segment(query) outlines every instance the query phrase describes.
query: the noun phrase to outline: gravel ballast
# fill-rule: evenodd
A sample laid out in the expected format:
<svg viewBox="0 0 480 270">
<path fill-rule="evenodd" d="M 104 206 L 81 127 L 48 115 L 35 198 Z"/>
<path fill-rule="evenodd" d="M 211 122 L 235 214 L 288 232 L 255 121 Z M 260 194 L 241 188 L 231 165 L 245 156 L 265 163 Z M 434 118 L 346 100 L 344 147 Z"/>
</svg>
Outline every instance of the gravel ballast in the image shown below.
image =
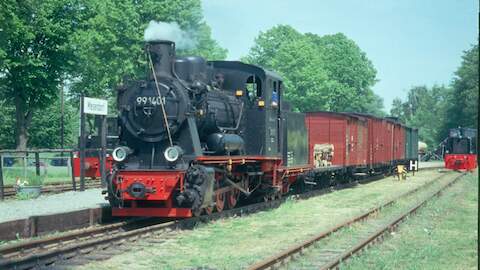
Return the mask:
<svg viewBox="0 0 480 270">
<path fill-rule="evenodd" d="M 31 216 L 34 216 L 67 212 L 83 209 L 99 207 L 100 206 L 107 203 L 104 197 L 101 193 L 101 189 L 89 189 L 82 192 L 75 192 L 73 191 L 50 195 L 43 195 L 35 199 L 25 200 L 7 200 L 0 203 L 0 222 L 8 221 L 27 218 Z"/>
</svg>

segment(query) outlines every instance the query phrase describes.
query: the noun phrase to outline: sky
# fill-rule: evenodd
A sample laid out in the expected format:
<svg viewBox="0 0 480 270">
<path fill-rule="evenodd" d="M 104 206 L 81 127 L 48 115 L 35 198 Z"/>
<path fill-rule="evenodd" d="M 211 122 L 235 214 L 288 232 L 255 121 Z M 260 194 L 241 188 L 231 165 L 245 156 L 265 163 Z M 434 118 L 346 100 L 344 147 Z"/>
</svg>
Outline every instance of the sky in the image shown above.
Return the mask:
<svg viewBox="0 0 480 270">
<path fill-rule="evenodd" d="M 384 99 L 385 111 L 389 112 L 393 98 L 398 97 L 405 100 L 408 91 L 412 86 L 425 85 L 429 86 L 450 84 L 454 73 L 461 63 L 462 53 L 478 41 L 478 1 L 472 0 L 342 0 L 227 0 L 201 0 L 205 19 L 212 30 L 212 36 L 223 47 L 229 50 L 227 60 L 237 60 L 248 53 L 260 31 L 266 31 L 277 24 L 288 24 L 303 33 L 309 32 L 321 35 L 332 34 L 341 32 L 354 41 L 366 54 L 376 68 L 378 81 L 372 90 Z"/>
</svg>

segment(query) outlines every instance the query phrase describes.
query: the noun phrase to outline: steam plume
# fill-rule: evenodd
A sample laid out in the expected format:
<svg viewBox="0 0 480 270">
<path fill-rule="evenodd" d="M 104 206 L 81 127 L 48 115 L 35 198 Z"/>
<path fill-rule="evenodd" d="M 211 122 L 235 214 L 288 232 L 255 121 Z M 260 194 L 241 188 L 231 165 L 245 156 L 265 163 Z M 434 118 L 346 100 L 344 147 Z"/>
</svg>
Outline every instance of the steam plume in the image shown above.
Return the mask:
<svg viewBox="0 0 480 270">
<path fill-rule="evenodd" d="M 175 42 L 178 49 L 189 49 L 195 47 L 196 42 L 191 35 L 186 32 L 182 30 L 176 22 L 169 23 L 163 22 L 157 22 L 152 20 L 149 24 L 144 33 L 144 40 L 148 42 L 149 41 L 167 40 Z"/>
</svg>

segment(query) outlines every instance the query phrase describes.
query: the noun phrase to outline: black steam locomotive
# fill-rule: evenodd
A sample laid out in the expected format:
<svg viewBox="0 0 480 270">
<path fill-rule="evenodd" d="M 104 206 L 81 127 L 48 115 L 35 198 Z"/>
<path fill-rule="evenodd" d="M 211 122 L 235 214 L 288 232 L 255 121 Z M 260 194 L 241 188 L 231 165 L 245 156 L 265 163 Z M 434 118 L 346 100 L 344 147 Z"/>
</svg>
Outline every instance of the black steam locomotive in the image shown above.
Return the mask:
<svg viewBox="0 0 480 270">
<path fill-rule="evenodd" d="M 279 76 L 255 66 L 237 62 L 220 61 L 206 62 L 202 57 L 175 57 L 175 43 L 168 41 L 149 42 L 146 48 L 149 70 L 147 79 L 127 82 L 118 88 L 118 105 L 120 134 L 120 146 L 113 151 L 112 155 L 116 163 L 109 180 L 109 199 L 114 209 L 113 213 L 120 215 L 142 215 L 148 211 L 148 215 L 171 216 L 189 216 L 191 209 L 198 210 L 203 209 L 210 210 L 214 205 L 218 211 L 225 205 L 233 208 L 241 192 L 250 195 L 252 189 L 262 184 L 259 177 L 251 177 L 265 173 L 265 169 L 272 168 L 282 163 L 278 156 L 281 150 L 281 120 L 280 115 L 282 82 Z M 270 157 L 260 162 L 255 156 Z"/>
</svg>

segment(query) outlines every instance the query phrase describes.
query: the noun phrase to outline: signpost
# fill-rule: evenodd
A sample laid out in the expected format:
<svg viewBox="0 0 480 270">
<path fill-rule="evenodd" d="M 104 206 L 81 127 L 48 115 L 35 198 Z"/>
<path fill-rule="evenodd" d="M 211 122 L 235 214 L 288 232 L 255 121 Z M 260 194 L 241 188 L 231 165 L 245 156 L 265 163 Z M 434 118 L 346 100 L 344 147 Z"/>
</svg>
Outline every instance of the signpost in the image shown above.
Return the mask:
<svg viewBox="0 0 480 270">
<path fill-rule="evenodd" d="M 106 116 L 108 113 L 108 104 L 107 100 L 98 99 L 94 98 L 84 97 L 84 113 L 89 114 Z"/>
<path fill-rule="evenodd" d="M 101 125 L 99 134 L 101 137 L 100 165 L 101 178 L 102 186 L 104 186 L 106 182 L 106 133 L 107 126 L 106 122 L 106 117 L 108 113 L 108 104 L 107 100 L 85 97 L 84 97 L 82 93 L 80 104 L 81 104 L 80 112 L 81 110 L 80 129 L 80 191 L 85 191 L 85 149 L 86 145 L 85 136 L 85 114 L 92 114 L 101 117 Z"/>
</svg>

